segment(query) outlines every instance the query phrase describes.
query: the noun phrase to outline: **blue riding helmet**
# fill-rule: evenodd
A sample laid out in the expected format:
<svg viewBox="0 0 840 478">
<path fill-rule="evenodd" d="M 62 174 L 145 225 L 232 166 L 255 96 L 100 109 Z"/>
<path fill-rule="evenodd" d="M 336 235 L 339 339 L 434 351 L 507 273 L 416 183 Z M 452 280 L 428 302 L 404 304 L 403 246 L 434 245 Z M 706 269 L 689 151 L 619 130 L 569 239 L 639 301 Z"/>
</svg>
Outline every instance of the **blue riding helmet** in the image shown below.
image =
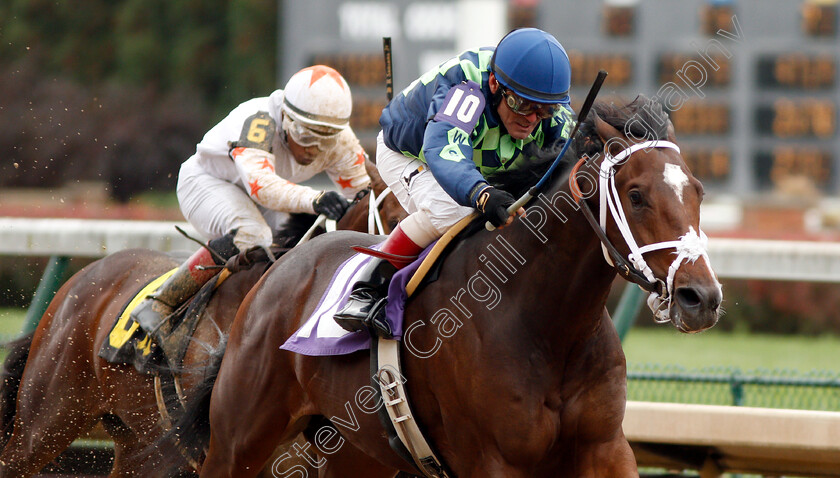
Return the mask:
<svg viewBox="0 0 840 478">
<path fill-rule="evenodd" d="M 521 28 L 508 33 L 499 43 L 491 60 L 491 70 L 502 85 L 525 99 L 541 103 L 555 103 L 570 104 L 569 92 L 571 73 L 569 58 L 564 48 L 550 33 L 534 28 Z"/>
</svg>

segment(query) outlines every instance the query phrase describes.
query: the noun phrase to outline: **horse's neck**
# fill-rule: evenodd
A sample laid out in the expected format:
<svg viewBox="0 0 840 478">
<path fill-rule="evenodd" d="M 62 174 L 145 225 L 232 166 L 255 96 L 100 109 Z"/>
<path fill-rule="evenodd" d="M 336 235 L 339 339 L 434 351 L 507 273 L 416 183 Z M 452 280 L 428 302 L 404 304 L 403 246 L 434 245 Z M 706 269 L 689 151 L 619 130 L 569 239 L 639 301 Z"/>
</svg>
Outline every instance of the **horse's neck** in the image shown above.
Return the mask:
<svg viewBox="0 0 840 478">
<path fill-rule="evenodd" d="M 520 284 L 511 291 L 526 300 L 515 300 L 521 312 L 512 320 L 518 320 L 536 335 L 548 338 L 550 343 L 556 344 L 565 340 L 579 340 L 587 333 L 593 333 L 598 326 L 615 273 L 614 269 L 605 262 L 599 240 L 581 212 L 563 199 L 569 193 L 552 191 L 533 201 L 528 209 L 526 218 L 518 220 L 519 226 L 504 228 L 499 234 L 525 260 L 515 278 Z M 539 228 L 533 226 L 541 213 L 545 216 L 544 224 Z"/>
</svg>

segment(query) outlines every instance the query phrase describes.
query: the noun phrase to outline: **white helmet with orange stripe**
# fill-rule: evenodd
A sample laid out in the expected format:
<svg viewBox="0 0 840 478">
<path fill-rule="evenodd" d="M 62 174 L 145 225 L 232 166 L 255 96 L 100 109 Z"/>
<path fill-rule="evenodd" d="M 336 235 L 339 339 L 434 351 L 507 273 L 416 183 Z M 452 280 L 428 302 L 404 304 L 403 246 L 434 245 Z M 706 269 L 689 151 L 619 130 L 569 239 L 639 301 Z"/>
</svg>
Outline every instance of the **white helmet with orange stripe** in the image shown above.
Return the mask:
<svg viewBox="0 0 840 478">
<path fill-rule="evenodd" d="M 284 114 L 283 129 L 300 144 L 314 142 L 318 139 L 335 135 L 348 127 L 352 108 L 352 99 L 350 89 L 344 78 L 335 69 L 322 65 L 315 65 L 301 70 L 291 77 L 284 88 L 283 110 Z"/>
</svg>

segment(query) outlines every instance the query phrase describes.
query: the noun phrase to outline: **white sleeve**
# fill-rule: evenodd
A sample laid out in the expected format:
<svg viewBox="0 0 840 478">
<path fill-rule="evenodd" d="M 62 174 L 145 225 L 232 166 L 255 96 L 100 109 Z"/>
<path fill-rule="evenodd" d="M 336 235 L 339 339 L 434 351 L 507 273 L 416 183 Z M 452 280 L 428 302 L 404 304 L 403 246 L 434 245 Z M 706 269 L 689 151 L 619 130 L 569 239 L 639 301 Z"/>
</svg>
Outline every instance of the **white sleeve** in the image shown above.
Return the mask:
<svg viewBox="0 0 840 478">
<path fill-rule="evenodd" d="M 337 145 L 331 151 L 330 165 L 326 170 L 327 175 L 338 188 L 345 198 L 352 200 L 359 191 L 367 187 L 371 181 L 365 168 L 365 162 L 368 157 L 352 130 L 348 129 L 342 132 Z"/>
<path fill-rule="evenodd" d="M 322 192 L 309 187 L 296 184 L 279 177 L 275 172 L 275 155 L 259 149 L 238 147 L 230 152 L 240 176 L 251 198 L 257 203 L 269 209 L 285 212 L 314 214 L 313 201 Z"/>
</svg>

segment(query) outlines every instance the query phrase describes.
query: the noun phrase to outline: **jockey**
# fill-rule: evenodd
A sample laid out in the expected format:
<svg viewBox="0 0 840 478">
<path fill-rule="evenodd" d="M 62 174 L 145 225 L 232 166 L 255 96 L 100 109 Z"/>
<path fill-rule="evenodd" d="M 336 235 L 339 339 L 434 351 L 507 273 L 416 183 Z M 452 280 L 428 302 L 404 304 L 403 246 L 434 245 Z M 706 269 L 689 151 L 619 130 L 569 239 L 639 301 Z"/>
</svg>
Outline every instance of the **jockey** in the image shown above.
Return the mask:
<svg viewBox="0 0 840 478">
<path fill-rule="evenodd" d="M 348 207 L 350 200 L 370 183 L 364 164 L 367 156 L 349 125 L 352 106 L 350 89 L 344 78 L 334 69 L 321 65 L 301 69 L 289 79 L 284 89 L 274 91 L 270 96 L 252 99 L 241 104 L 204 135 L 194 154 L 182 164 L 178 177 L 177 194 L 182 213 L 198 232 L 210 239 L 209 246 L 223 256 L 215 259 L 206 248 L 199 249 L 166 280 L 159 290 L 136 307 L 130 316 L 152 337 L 162 319 L 199 290 L 216 272 L 213 267 L 239 252 L 256 247 L 269 247 L 272 243 L 272 231 L 278 230 L 292 213 L 324 214 L 328 219 L 339 220 Z M 298 184 L 324 171 L 340 191 L 321 191 Z"/>
<path fill-rule="evenodd" d="M 495 227 L 504 227 L 514 220 L 507 210 L 516 200 L 510 193 L 492 186 L 490 178 L 527 167 L 539 151 L 553 150 L 567 141 L 572 125 L 569 91 L 571 74 L 570 62 L 562 45 L 549 33 L 532 28 L 511 31 L 497 45 L 464 52 L 414 81 L 385 107 L 380 118 L 382 129 L 377 139 L 376 161 L 379 172 L 409 215 L 391 233 L 381 247 L 381 252 L 392 255 L 387 261 L 374 258 L 354 287 L 346 306 L 336 313 L 335 320 L 346 330 L 362 330 L 368 326 L 384 337 L 391 334 L 383 315 L 387 283 L 393 271 L 406 265 L 450 227 L 476 210 Z M 525 214 L 520 207 L 516 214 Z"/>
</svg>

